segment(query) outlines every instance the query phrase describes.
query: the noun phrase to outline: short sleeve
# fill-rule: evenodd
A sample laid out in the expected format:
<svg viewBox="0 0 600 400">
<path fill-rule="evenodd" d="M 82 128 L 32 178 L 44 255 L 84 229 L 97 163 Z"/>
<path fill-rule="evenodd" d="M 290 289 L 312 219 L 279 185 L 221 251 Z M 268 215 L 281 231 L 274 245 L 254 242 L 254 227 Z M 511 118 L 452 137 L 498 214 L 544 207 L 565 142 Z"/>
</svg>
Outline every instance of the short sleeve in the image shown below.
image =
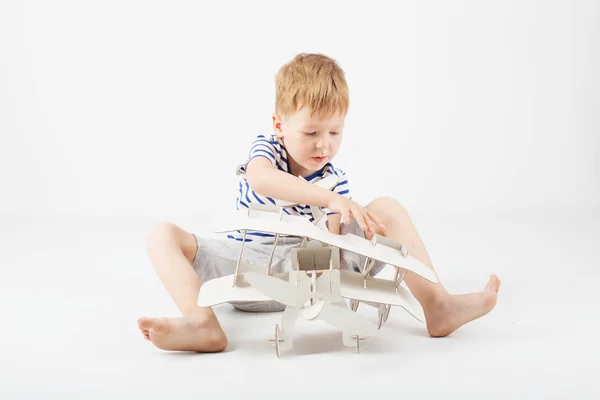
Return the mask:
<svg viewBox="0 0 600 400">
<path fill-rule="evenodd" d="M 351 200 L 352 198 L 349 187 L 348 179 L 346 174 L 344 172 L 338 171 L 339 179 L 337 185 L 331 190 Z M 321 208 L 328 216 L 335 213 L 325 207 Z"/>
<path fill-rule="evenodd" d="M 259 157 L 263 157 L 269 160 L 273 166 L 276 166 L 276 156 L 277 152 L 273 144 L 263 135 L 259 135 L 252 143 L 249 151 L 247 160 L 242 164 L 238 165 L 236 172 L 237 175 L 241 175 L 246 173 L 246 168 L 249 162 L 254 158 Z"/>
</svg>

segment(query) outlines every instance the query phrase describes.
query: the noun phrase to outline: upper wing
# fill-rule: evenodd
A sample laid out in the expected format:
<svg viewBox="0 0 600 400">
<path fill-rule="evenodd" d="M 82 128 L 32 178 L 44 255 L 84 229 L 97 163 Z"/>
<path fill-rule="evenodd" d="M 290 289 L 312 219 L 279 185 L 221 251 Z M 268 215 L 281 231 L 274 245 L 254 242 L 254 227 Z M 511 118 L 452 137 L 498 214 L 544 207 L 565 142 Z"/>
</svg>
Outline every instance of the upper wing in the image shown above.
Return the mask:
<svg viewBox="0 0 600 400">
<path fill-rule="evenodd" d="M 333 234 L 310 223 L 307 219 L 300 216 L 290 216 L 283 213 L 263 212 L 253 210 L 255 217 L 249 217 L 249 210 L 237 210 L 225 216 L 218 216 L 213 232 L 220 233 L 242 230 L 259 231 L 292 236 L 307 237 L 346 250 L 355 252 L 376 260 L 411 271 L 432 282 L 437 283 L 437 277 L 431 268 L 409 255 L 404 256 L 400 250 L 378 243 L 374 245 L 368 240 L 352 234 L 338 235 Z"/>
</svg>

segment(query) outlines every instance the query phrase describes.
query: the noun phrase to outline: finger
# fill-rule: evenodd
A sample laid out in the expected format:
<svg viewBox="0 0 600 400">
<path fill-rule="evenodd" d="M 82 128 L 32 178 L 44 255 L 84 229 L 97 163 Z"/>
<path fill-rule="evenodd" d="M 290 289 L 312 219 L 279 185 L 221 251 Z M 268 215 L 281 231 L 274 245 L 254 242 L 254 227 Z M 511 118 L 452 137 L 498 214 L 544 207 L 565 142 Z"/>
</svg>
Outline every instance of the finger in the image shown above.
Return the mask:
<svg viewBox="0 0 600 400">
<path fill-rule="evenodd" d="M 362 230 L 367 231 L 370 229 L 367 225 L 365 219 L 361 210 L 357 208 L 353 208 L 352 211 L 354 217 L 361 228 Z"/>
<path fill-rule="evenodd" d="M 366 210 L 369 216 L 375 223 L 383 228 L 385 228 L 385 226 L 380 218 L 376 216 L 373 212 L 367 209 L 368 210 Z"/>
<path fill-rule="evenodd" d="M 342 217 L 341 219 L 342 223 L 343 223 L 347 225 L 350 221 L 349 220 L 349 210 L 347 209 L 341 209 L 341 213 Z"/>
<path fill-rule="evenodd" d="M 377 230 L 378 225 L 371 217 L 368 213 L 365 213 L 365 220 L 369 228 L 369 231 L 373 233 L 375 233 Z"/>
<path fill-rule="evenodd" d="M 369 226 L 372 230 L 372 232 L 381 231 L 385 228 L 383 227 L 374 220 L 371 214 L 367 213 L 365 213 L 365 218 Z"/>
<path fill-rule="evenodd" d="M 364 221 L 365 227 L 363 227 L 363 230 L 375 233 L 377 228 L 377 223 L 371 218 L 369 213 L 367 209 L 365 208 L 360 208 L 362 218 Z"/>
<path fill-rule="evenodd" d="M 362 229 L 369 232 L 375 233 L 377 225 L 370 217 L 368 213 L 367 214 L 366 209 L 362 209 L 363 215 L 362 213 L 362 217 L 365 223 L 366 228 Z"/>
</svg>

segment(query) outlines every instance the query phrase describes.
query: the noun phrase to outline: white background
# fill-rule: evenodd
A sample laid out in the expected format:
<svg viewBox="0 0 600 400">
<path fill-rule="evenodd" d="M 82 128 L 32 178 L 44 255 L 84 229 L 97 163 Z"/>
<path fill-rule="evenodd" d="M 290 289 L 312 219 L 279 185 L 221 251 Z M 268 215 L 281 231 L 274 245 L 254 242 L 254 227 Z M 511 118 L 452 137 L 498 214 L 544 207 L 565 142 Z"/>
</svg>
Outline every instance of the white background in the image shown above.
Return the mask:
<svg viewBox="0 0 600 400">
<path fill-rule="evenodd" d="M 250 141 L 258 133 L 270 133 L 274 99 L 274 77 L 279 67 L 299 52 L 321 52 L 335 58 L 346 72 L 352 100 L 341 151 L 335 162 L 347 170 L 357 200 L 366 202 L 379 195 L 396 196 L 409 210 L 514 210 L 569 207 L 595 208 L 600 202 L 598 150 L 600 95 L 600 37 L 598 2 L 405 2 L 389 5 L 384 2 L 237 2 L 8 2 L 0 10 L 0 112 L 2 192 L 0 211 L 3 215 L 184 215 L 203 213 L 211 206 L 234 205 L 237 190 L 233 168 L 246 157 Z"/>
<path fill-rule="evenodd" d="M 493 397 L 546 398 L 550 395 L 592 398 L 600 392 L 591 372 L 598 368 L 596 289 L 600 260 L 594 248 L 600 240 L 600 173 L 598 140 L 600 129 L 600 3 L 592 1 L 436 1 L 394 2 L 272 1 L 234 2 L 168 1 L 37 2 L 0 1 L 0 294 L 1 398 L 160 395 L 197 398 L 205 391 L 283 390 L 300 375 L 318 371 L 326 391 L 443 393 L 447 399 L 471 393 Z M 223 307 L 217 312 L 230 337 L 231 352 L 203 357 L 169 357 L 143 340 L 135 322 L 138 316 L 177 316 L 177 312 L 152 270 L 145 249 L 145 236 L 156 222 L 169 219 L 190 230 L 203 230 L 213 210 L 235 209 L 236 165 L 244 161 L 254 135 L 270 133 L 276 71 L 299 52 L 320 52 L 335 58 L 345 71 L 352 99 L 341 150 L 333 164 L 347 171 L 354 198 L 363 204 L 380 195 L 396 197 L 412 214 L 443 281 L 453 293 L 481 290 L 489 273 L 496 272 L 503 281 L 497 308 L 489 315 L 443 341 L 423 337 L 423 329 L 398 312 L 391 315 L 392 334 L 372 343 L 358 359 L 339 345 L 338 337 L 313 344 L 308 327 L 300 336 L 299 352 L 278 364 L 265 341 L 279 315 L 246 316 Z M 349 383 L 348 376 L 364 376 Z"/>
</svg>

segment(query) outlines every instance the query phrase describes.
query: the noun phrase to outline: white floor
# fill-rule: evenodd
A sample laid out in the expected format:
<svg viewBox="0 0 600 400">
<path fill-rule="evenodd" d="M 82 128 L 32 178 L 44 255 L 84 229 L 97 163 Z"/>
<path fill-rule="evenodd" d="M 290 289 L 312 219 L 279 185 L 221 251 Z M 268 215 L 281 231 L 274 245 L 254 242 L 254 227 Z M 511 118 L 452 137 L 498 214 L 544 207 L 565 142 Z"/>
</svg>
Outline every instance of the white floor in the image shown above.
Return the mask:
<svg viewBox="0 0 600 400">
<path fill-rule="evenodd" d="M 0 329 L 0 398 L 131 398 L 135 397 L 212 398 L 212 393 L 250 394 L 252 398 L 305 398 L 320 392 L 361 394 L 388 393 L 398 397 L 418 398 L 435 394 L 448 398 L 461 398 L 469 393 L 489 398 L 598 398 L 600 394 L 600 370 L 598 292 L 600 261 L 600 214 L 563 212 L 552 214 L 503 215 L 457 216 L 441 218 L 425 215 L 413 216 L 443 283 L 453 294 L 481 290 L 492 271 L 503 280 L 497 307 L 487 316 L 442 339 L 429 338 L 424 327 L 401 309 L 393 309 L 379 337 L 366 339 L 359 354 L 342 346 L 340 333 L 322 323 L 298 320 L 294 349 L 278 360 L 269 341 L 280 314 L 250 314 L 237 311 L 225 304 L 215 309 L 229 337 L 229 348 L 221 354 L 168 353 L 155 348 L 139 333 L 136 322 L 139 316 L 178 316 L 178 312 L 155 275 L 145 252 L 145 236 L 157 219 L 2 220 L 0 230 L 0 308 L 3 323 Z M 172 218 L 178 225 L 202 234 L 203 222 L 182 218 Z M 363 305 L 358 311 L 376 317 L 375 310 Z"/>
</svg>

